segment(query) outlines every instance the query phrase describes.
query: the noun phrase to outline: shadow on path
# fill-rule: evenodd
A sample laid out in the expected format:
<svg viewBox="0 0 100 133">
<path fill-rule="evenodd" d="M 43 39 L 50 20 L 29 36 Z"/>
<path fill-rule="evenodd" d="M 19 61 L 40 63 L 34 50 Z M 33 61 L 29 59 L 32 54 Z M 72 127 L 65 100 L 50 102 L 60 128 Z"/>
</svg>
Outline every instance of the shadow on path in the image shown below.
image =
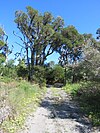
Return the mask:
<svg viewBox="0 0 100 133">
<path fill-rule="evenodd" d="M 74 103 L 71 99 L 70 101 L 68 97 L 63 99 L 63 100 L 59 97 L 55 97 L 55 96 L 53 97 L 46 97 L 42 102 L 40 106 L 44 108 L 45 108 L 51 112 L 49 117 L 49 119 L 59 119 L 68 120 L 68 119 L 73 122 L 74 120 L 75 124 L 75 129 L 78 130 L 79 133 L 91 133 L 90 131 L 92 126 L 88 119 L 87 119 L 83 113 L 82 114 L 78 106 L 75 104 Z"/>
</svg>

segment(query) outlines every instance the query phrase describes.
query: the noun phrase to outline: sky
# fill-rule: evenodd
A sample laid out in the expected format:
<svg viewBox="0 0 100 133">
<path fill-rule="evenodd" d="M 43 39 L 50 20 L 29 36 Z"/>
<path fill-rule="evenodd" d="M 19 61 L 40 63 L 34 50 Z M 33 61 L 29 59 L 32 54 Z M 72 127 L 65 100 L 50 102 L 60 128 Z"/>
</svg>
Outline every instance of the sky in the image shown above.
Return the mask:
<svg viewBox="0 0 100 133">
<path fill-rule="evenodd" d="M 75 26 L 78 31 L 82 34 L 85 33 L 89 33 L 93 34 L 94 37 L 96 37 L 96 31 L 100 26 L 100 0 L 1 0 L 0 5 L 0 26 L 4 26 L 3 27 L 6 33 L 9 37 L 8 41 L 10 48 L 13 44 L 14 45 L 14 49 L 13 54 L 11 54 L 9 58 L 13 58 L 14 57 L 14 53 L 16 53 L 20 48 L 15 42 L 19 41 L 18 40 L 18 38 L 13 35 L 13 31 L 18 31 L 14 22 L 15 16 L 15 11 L 18 10 L 22 10 L 26 12 L 26 6 L 31 6 L 35 9 L 39 11 L 41 13 L 45 13 L 43 12 L 47 11 L 51 12 L 54 17 L 60 16 L 64 19 L 65 25 L 66 26 L 71 25 Z M 48 61 L 52 60 L 56 62 L 57 62 L 58 57 L 57 54 L 54 54 L 48 58 Z"/>
</svg>

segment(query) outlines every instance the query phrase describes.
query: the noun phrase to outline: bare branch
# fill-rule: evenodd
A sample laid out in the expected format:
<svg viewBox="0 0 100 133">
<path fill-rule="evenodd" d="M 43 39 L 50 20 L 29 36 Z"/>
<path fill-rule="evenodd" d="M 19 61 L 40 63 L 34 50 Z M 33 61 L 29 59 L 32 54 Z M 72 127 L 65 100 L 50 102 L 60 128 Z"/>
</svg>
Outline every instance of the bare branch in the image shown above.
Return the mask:
<svg viewBox="0 0 100 133">
<path fill-rule="evenodd" d="M 26 42 L 21 38 L 23 37 L 18 36 L 15 32 L 14 30 L 13 33 L 13 34 L 19 38 L 24 44 Z"/>
<path fill-rule="evenodd" d="M 14 42 L 23 48 L 26 48 L 20 44 L 18 42 Z"/>
</svg>

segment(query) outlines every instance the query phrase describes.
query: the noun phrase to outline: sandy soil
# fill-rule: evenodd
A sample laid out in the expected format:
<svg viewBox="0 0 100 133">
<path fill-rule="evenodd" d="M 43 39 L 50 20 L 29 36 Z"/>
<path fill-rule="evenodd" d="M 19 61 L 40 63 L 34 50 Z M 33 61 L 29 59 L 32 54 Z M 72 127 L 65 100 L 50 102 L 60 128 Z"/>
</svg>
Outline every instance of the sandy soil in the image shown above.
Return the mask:
<svg viewBox="0 0 100 133">
<path fill-rule="evenodd" d="M 76 103 L 72 101 L 71 97 L 64 92 L 61 88 L 56 88 L 53 90 L 52 88 L 48 88 L 46 95 L 41 104 L 37 109 L 35 113 L 32 114 L 27 118 L 23 129 L 18 132 L 19 133 L 100 133 L 100 130 L 93 130 L 91 124 L 84 114 L 81 113 L 79 108 L 77 104 Z"/>
</svg>

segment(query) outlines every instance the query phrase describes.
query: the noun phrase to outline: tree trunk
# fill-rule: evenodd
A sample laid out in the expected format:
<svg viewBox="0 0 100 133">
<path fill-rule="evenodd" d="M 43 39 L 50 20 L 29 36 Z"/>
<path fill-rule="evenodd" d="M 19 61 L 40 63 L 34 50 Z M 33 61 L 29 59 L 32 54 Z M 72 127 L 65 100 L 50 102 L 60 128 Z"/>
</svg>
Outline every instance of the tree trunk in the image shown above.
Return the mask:
<svg viewBox="0 0 100 133">
<path fill-rule="evenodd" d="M 36 62 L 35 57 L 35 51 L 34 47 L 31 51 L 31 81 L 34 73 L 34 70 L 35 60 Z"/>
<path fill-rule="evenodd" d="M 72 79 L 72 83 L 75 83 L 77 81 L 75 73 L 75 68 L 73 68 L 73 74 Z"/>
<path fill-rule="evenodd" d="M 28 81 L 32 80 L 31 79 L 31 75 L 30 64 L 28 54 L 28 48 L 26 48 L 27 61 L 28 69 Z"/>
</svg>

